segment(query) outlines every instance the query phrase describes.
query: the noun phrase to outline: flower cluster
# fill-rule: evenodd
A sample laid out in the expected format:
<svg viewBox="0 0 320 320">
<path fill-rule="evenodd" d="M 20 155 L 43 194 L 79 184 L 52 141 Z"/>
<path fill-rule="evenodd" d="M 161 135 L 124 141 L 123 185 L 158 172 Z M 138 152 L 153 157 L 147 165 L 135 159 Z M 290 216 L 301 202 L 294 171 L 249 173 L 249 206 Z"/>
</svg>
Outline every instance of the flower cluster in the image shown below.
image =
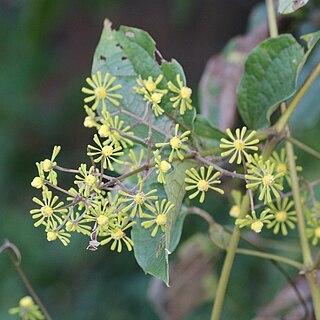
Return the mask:
<svg viewBox="0 0 320 320">
<path fill-rule="evenodd" d="M 64 168 L 57 164 L 56 159 L 61 149 L 58 145 L 54 147 L 52 157 L 36 163 L 38 173 L 31 183 L 34 188 L 41 190 L 41 197 L 32 198 L 38 207 L 30 211 L 35 227 L 44 227 L 48 241 L 60 240 L 63 245 L 68 245 L 74 232 L 88 237 L 88 250 L 97 250 L 100 246 L 109 245 L 111 249 L 120 252 L 125 248 L 130 251 L 135 246 L 129 232 L 133 228 L 144 228 L 150 231 L 150 237 L 156 237 L 167 230 L 166 226 L 171 214 L 177 214 L 179 209 L 164 196 L 170 182 L 174 181 L 174 174 L 181 161 L 192 161 L 196 164 L 178 175 L 183 189 L 187 191 L 189 199 L 197 199 L 202 204 L 209 189 L 223 195 L 225 191 L 220 187 L 222 175 L 228 170 L 221 169 L 205 152 L 201 153 L 202 144 L 190 136 L 192 129 L 185 125 L 180 119 L 192 109 L 191 90 L 179 74 L 169 81 L 162 74 L 136 78 L 137 86 L 133 88 L 121 88 L 127 83 L 119 81 L 109 73 L 102 74 L 100 70 L 90 78 L 85 79 L 90 87 L 81 89 L 88 96 L 84 99 L 86 115 L 84 126 L 95 130 L 92 143 L 87 146 L 87 154 L 91 164 L 81 163 L 77 170 Z M 234 133 L 227 129 L 227 137 L 220 140 L 221 157 L 228 157 L 229 163 L 243 164 L 244 174 L 233 173 L 237 177 L 242 177 L 251 196 L 252 212 L 244 217 L 241 211 L 242 196 L 240 192 L 232 192 L 234 203 L 229 213 L 240 228 L 248 226 L 258 234 L 265 225 L 276 234 L 280 232 L 285 236 L 295 225 L 296 219 L 292 201 L 280 198 L 283 187 L 283 177 L 287 178 L 287 162 L 284 151 L 280 151 L 280 155 L 274 153 L 266 162 L 259 154 L 259 141 L 255 131 L 249 131 L 245 127 L 236 129 Z M 121 94 L 128 90 L 141 102 L 141 95 L 146 103 L 144 111 L 138 114 L 130 111 Z M 72 173 L 74 184 L 63 189 L 58 180 L 58 171 Z M 313 242 L 317 244 L 319 220 L 311 219 L 309 225 L 314 230 L 309 232 Z M 254 194 L 258 190 L 258 199 L 268 206 L 257 215 L 254 206 Z M 157 126 L 163 116 L 167 116 L 167 123 L 165 127 Z M 175 118 L 179 114 L 179 121 Z"/>
<path fill-rule="evenodd" d="M 191 97 L 192 91 L 189 87 L 187 87 L 181 79 L 180 73 L 176 75 L 176 84 L 171 81 L 167 82 L 167 88 L 164 89 L 162 84 L 162 89 L 159 88 L 163 79 L 163 75 L 161 73 L 155 80 L 150 76 L 146 79 L 142 79 L 140 76 L 137 80 L 139 87 L 134 87 L 134 90 L 139 94 L 143 95 L 144 99 L 147 103 L 151 105 L 151 108 L 154 112 L 156 117 L 162 115 L 165 111 L 161 105 L 164 99 L 164 96 L 168 94 L 168 90 L 175 96 L 171 96 L 169 100 L 172 102 L 172 108 L 179 108 L 181 115 L 184 115 L 187 109 L 193 110 Z"/>
</svg>

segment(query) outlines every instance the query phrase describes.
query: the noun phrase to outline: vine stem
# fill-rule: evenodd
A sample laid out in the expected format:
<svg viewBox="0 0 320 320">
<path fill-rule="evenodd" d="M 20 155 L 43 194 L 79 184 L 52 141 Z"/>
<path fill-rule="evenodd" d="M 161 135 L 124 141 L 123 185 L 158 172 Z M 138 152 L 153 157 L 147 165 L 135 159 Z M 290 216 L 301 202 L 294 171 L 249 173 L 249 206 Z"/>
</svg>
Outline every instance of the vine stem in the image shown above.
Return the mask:
<svg viewBox="0 0 320 320">
<path fill-rule="evenodd" d="M 240 238 L 240 228 L 236 225 L 232 234 L 229 246 L 227 249 L 227 252 L 223 266 L 219 281 L 214 304 L 211 317 L 211 320 L 219 320 L 224 300 L 225 294 L 231 271 L 234 259 L 237 249 Z M 249 209 L 249 198 L 248 193 L 243 197 L 241 208 L 240 218 L 244 218 L 247 213 Z"/>
<path fill-rule="evenodd" d="M 264 252 L 261 252 L 253 250 L 239 248 L 236 251 L 237 254 L 241 254 L 250 256 L 259 257 L 265 259 L 281 262 L 291 266 L 294 267 L 300 271 L 303 267 L 304 266 L 300 263 L 296 261 L 286 257 L 273 254 Z"/>
<path fill-rule="evenodd" d="M 299 271 L 303 269 L 303 265 L 299 262 L 289 258 L 266 252 L 248 249 L 239 248 L 235 250 L 237 254 L 241 254 L 251 256 L 257 257 L 265 259 L 284 263 L 293 267 L 299 270 Z M 191 207 L 187 212 L 191 214 L 194 214 L 201 217 L 202 218 L 209 224 L 209 232 L 214 229 L 215 222 L 211 215 L 207 212 L 197 207 Z M 224 231 L 228 232 L 228 229 Z M 226 249 L 222 247 L 221 247 L 221 249 Z M 212 241 L 215 243 L 213 240 Z"/>
<path fill-rule="evenodd" d="M 287 141 L 288 141 L 293 144 L 300 149 L 311 155 L 315 158 L 319 160 L 320 160 L 320 153 L 315 150 L 312 148 L 297 140 L 292 137 L 286 136 L 288 137 L 285 137 Z"/>
<path fill-rule="evenodd" d="M 320 288 L 317 277 L 312 269 L 314 264 L 312 257 L 310 248 L 306 234 L 305 225 L 300 194 L 298 178 L 296 167 L 295 156 L 292 143 L 287 139 L 285 143 L 288 160 L 290 176 L 292 183 L 292 189 L 296 212 L 300 243 L 303 257 L 304 267 L 307 269 L 306 274 L 306 278 L 309 284 L 313 301 L 314 311 L 316 320 L 320 320 Z M 288 124 L 288 120 L 295 108 L 320 71 L 320 63 L 313 72 L 314 76 L 309 77 L 304 85 L 297 95 L 298 97 L 293 99 L 293 101 L 287 110 L 285 102 L 281 104 L 281 111 L 285 120 L 281 122 L 281 126 L 277 125 L 277 130 L 282 129 L 285 131 L 287 138 L 291 136 Z M 274 0 L 266 0 L 268 15 L 269 28 L 271 37 L 276 37 L 278 34 L 277 24 L 274 7 Z"/>
<path fill-rule="evenodd" d="M 39 307 L 44 315 L 46 320 L 52 320 L 52 318 L 43 304 L 39 297 L 36 293 L 30 282 L 21 267 L 21 254 L 17 247 L 14 244 L 7 240 L 5 240 L 3 245 L 0 248 L 0 255 L 2 251 L 7 250 L 9 254 L 11 260 L 19 276 L 30 294 L 35 302 Z"/>
</svg>

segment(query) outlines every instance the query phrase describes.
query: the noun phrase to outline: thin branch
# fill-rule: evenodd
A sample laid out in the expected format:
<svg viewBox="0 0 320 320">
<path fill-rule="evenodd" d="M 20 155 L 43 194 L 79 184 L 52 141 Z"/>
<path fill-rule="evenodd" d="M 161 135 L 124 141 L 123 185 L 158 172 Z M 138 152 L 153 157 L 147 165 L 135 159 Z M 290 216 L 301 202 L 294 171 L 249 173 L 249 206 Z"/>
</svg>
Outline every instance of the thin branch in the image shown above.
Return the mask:
<svg viewBox="0 0 320 320">
<path fill-rule="evenodd" d="M 14 244 L 7 240 L 5 240 L 3 245 L 0 248 L 0 254 L 5 250 L 7 250 L 9 254 L 11 260 L 19 276 L 23 283 L 35 302 L 39 307 L 44 315 L 46 320 L 52 320 L 52 318 L 43 304 L 39 297 L 36 293 L 34 289 L 29 280 L 22 269 L 21 264 L 21 254 L 17 247 Z"/>
<path fill-rule="evenodd" d="M 317 159 L 320 160 L 320 153 L 315 150 L 312 148 L 297 140 L 291 137 L 287 136 L 286 135 L 285 139 L 290 142 L 297 147 L 302 150 L 311 155 Z"/>
</svg>

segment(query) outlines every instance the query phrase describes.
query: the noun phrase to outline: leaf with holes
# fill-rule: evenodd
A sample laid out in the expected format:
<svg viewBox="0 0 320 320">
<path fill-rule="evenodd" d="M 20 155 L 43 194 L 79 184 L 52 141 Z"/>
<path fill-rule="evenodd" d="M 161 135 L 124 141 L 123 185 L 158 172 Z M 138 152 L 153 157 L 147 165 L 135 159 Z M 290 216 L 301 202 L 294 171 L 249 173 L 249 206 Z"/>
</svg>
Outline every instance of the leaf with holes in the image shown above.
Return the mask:
<svg viewBox="0 0 320 320">
<path fill-rule="evenodd" d="M 103 32 L 95 53 L 92 70 L 92 75 L 99 71 L 103 74 L 108 72 L 117 78 L 116 84 L 122 84 L 122 88 L 118 92 L 124 97 L 121 101 L 121 109 L 125 111 L 120 114 L 120 118 L 129 124 L 137 124 L 137 118 L 146 118 L 146 101 L 144 101 L 142 96 L 136 93 L 132 88 L 137 86 L 136 79 L 140 76 L 144 79 L 151 75 L 155 79 L 162 73 L 163 79 L 158 86 L 161 90 L 167 88 L 168 81 L 176 82 L 176 75 L 179 74 L 184 83 L 186 82 L 183 70 L 179 63 L 173 59 L 169 62 L 160 57 L 160 63 L 156 59 L 156 50 L 155 43 L 148 33 L 140 29 L 122 26 L 117 30 L 111 28 L 111 21 L 105 20 Z M 172 127 L 172 121 L 179 123 L 184 130 L 192 130 L 195 116 L 195 109 L 186 111 L 185 115 L 181 116 L 178 111 L 172 107 L 172 103 L 169 99 L 173 95 L 169 93 L 162 99 L 161 106 L 165 111 L 164 115 L 157 117 L 152 113 L 153 132 L 153 142 L 163 142 L 169 128 Z M 148 122 L 146 120 L 139 123 L 133 130 L 135 135 L 143 139 L 147 137 L 148 133 Z M 110 111 L 117 111 L 117 109 L 110 104 L 108 107 Z"/>
</svg>

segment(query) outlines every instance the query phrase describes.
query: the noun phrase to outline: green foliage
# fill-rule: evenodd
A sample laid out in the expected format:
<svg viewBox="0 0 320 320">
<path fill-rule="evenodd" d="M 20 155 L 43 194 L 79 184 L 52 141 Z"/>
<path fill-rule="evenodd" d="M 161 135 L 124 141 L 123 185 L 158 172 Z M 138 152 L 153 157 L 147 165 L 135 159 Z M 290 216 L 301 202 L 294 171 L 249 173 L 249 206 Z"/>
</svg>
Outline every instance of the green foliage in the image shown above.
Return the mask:
<svg viewBox="0 0 320 320">
<path fill-rule="evenodd" d="M 276 110 L 280 103 L 291 97 L 296 91 L 298 77 L 303 66 L 312 50 L 318 41 L 320 36 L 318 32 L 301 37 L 307 44 L 306 52 L 291 35 L 281 35 L 275 38 L 267 39 L 251 52 L 245 64 L 245 71 L 239 84 L 237 94 L 239 111 L 243 120 L 248 127 L 257 129 L 269 126 L 271 114 Z"/>
<path fill-rule="evenodd" d="M 300 65 L 304 60 L 304 56 L 302 48 L 291 35 L 280 35 L 279 37 L 266 40 L 251 52 L 245 64 L 245 72 L 239 84 L 237 95 L 238 99 L 239 111 L 243 120 L 248 127 L 257 129 L 268 126 L 270 116 L 274 110 L 278 107 L 279 103 L 290 97 L 295 91 L 298 72 Z"/>
</svg>

